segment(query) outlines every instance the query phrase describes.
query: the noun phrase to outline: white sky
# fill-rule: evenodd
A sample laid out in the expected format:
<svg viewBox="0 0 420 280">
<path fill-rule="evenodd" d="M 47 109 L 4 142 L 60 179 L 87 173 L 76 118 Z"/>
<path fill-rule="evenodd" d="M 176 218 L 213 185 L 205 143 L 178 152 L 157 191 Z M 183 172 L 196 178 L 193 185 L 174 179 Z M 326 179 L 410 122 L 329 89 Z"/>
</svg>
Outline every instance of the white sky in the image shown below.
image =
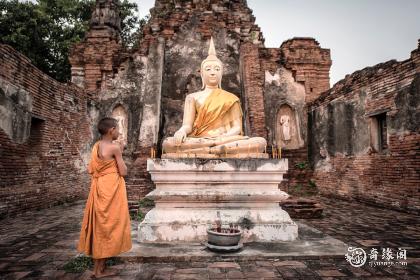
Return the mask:
<svg viewBox="0 0 420 280">
<path fill-rule="evenodd" d="M 264 35 L 266 47 L 279 47 L 283 41 L 293 37 L 313 37 L 320 43 L 321 47 L 331 49 L 331 55 L 333 62 L 330 74 L 332 85 L 346 75 L 360 69 L 393 59 L 402 60 L 409 58 L 410 52 L 417 47 L 417 39 L 420 39 L 420 0 L 248 0 L 248 4 L 256 18 L 256 22 L 260 27 Z M 149 13 L 149 9 L 153 7 L 155 0 L 130 0 L 137 2 L 139 7 L 139 13 L 141 17 Z"/>
</svg>

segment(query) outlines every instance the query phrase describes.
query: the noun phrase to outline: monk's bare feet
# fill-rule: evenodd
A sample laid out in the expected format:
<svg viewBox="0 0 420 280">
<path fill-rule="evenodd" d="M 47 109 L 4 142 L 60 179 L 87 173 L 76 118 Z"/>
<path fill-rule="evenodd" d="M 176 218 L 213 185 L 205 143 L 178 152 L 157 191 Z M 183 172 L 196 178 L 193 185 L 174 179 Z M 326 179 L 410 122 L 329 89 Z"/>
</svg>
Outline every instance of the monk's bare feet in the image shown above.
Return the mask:
<svg viewBox="0 0 420 280">
<path fill-rule="evenodd" d="M 95 278 L 101 278 L 111 276 L 113 276 L 117 274 L 117 271 L 113 269 L 107 268 L 107 269 L 103 271 L 99 271 L 101 272 L 95 274 Z"/>
<path fill-rule="evenodd" d="M 104 261 L 103 259 L 101 265 L 99 269 L 102 274 L 105 270 L 106 266 L 106 258 Z"/>
</svg>

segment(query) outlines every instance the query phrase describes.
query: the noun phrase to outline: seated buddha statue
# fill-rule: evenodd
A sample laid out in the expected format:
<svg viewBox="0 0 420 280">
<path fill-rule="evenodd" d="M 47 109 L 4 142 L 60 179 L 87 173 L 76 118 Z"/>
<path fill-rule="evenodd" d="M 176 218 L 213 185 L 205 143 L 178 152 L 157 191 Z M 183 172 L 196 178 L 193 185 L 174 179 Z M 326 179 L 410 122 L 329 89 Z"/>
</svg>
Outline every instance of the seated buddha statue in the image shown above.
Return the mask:
<svg viewBox="0 0 420 280">
<path fill-rule="evenodd" d="M 263 137 L 249 137 L 243 135 L 242 124 L 242 111 L 239 98 L 235 95 L 226 91 L 221 88 L 221 82 L 223 70 L 223 65 L 216 55 L 213 39 L 211 37 L 208 56 L 201 64 L 202 90 L 187 95 L 185 100 L 182 126 L 175 132 L 174 136 L 164 139 L 162 146 L 162 158 L 199 157 L 209 158 L 230 157 L 247 157 L 266 158 L 269 156 L 265 153 L 266 141 Z"/>
</svg>

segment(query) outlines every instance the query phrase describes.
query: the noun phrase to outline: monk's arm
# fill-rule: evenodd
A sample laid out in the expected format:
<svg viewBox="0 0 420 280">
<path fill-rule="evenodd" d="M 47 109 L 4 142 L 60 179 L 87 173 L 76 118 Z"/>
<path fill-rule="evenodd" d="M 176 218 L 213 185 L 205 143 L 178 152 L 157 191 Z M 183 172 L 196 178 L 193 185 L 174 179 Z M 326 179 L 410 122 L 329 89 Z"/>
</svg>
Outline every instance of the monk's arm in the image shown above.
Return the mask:
<svg viewBox="0 0 420 280">
<path fill-rule="evenodd" d="M 117 162 L 118 169 L 120 176 L 126 176 L 127 174 L 127 168 L 124 162 L 122 157 L 122 153 L 121 148 L 117 145 L 116 144 L 113 148 L 113 154 Z"/>
</svg>

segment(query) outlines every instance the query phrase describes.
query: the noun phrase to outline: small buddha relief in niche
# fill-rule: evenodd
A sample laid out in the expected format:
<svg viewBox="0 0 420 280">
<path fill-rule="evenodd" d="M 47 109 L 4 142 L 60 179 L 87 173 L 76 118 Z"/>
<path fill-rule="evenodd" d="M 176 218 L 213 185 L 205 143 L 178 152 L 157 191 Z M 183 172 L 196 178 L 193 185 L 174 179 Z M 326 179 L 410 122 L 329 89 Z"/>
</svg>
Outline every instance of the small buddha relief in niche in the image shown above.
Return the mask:
<svg viewBox="0 0 420 280">
<path fill-rule="evenodd" d="M 299 148 L 301 140 L 300 141 L 299 129 L 297 125 L 296 115 L 295 111 L 287 104 L 283 104 L 279 109 L 277 113 L 275 132 L 275 136 L 277 145 L 283 148 L 292 149 Z"/>
<path fill-rule="evenodd" d="M 128 121 L 128 118 L 127 113 L 123 106 L 119 105 L 118 105 L 113 109 L 112 113 L 112 117 L 116 119 L 118 122 L 120 134 L 119 139 L 121 139 L 126 145 L 127 143 Z"/>
<path fill-rule="evenodd" d="M 282 137 L 284 141 L 289 141 L 291 140 L 290 127 L 290 117 L 287 115 L 282 115 L 280 118 L 280 124 L 282 127 Z"/>
</svg>

